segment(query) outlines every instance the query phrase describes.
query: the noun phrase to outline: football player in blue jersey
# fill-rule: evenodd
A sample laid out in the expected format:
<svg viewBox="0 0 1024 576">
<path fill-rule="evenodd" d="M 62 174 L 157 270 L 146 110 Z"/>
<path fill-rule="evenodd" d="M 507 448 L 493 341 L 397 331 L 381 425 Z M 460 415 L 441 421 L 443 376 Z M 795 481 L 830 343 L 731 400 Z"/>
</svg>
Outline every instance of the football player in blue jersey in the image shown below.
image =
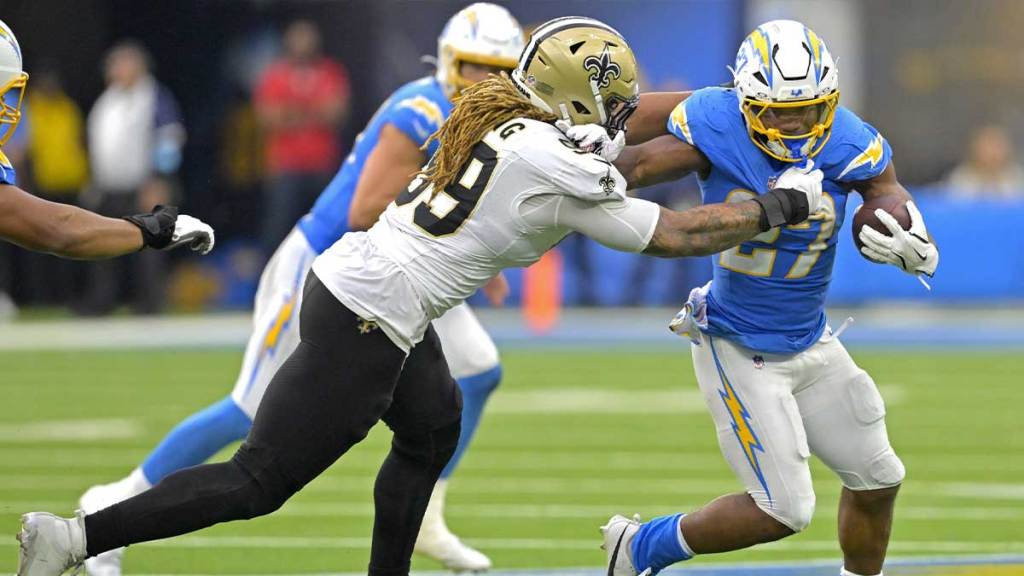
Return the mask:
<svg viewBox="0 0 1024 576">
<path fill-rule="evenodd" d="M 170 249 L 184 244 L 206 255 L 214 244 L 213 229 L 196 219 L 185 215 L 178 216 L 176 208 L 159 206 L 151 213 L 120 218 L 109 218 L 72 206 L 43 200 L 18 188 L 14 168 L 1 149 L 13 135 L 21 118 L 21 107 L 28 76 L 24 71 L 20 47 L 12 30 L 0 20 L 0 238 L 31 250 L 50 253 L 61 257 L 79 259 L 105 259 L 136 252 L 144 248 Z"/>
<path fill-rule="evenodd" d="M 807 222 L 770 231 L 713 257 L 713 282 L 692 292 L 686 306 L 673 322 L 673 330 L 690 337 L 695 373 L 717 430 L 721 451 L 747 491 L 722 497 L 691 513 L 659 517 L 645 523 L 615 515 L 603 529 L 610 575 L 650 574 L 698 554 L 724 552 L 784 538 L 807 528 L 816 503 L 808 464 L 813 453 L 835 472 L 843 486 L 839 506 L 839 542 L 844 555 L 843 576 L 881 575 L 890 532 L 895 499 L 906 470 L 887 439 L 884 403 L 872 378 L 855 363 L 827 324 L 824 305 L 849 192 L 855 190 L 866 200 L 890 195 L 906 202 L 913 226 L 904 231 L 888 213 L 876 211 L 892 236 L 862 228 L 863 254 L 876 262 L 892 263 L 911 274 L 932 276 L 939 256 L 909 195 L 897 179 L 889 145 L 876 129 L 839 104 L 838 70 L 824 42 L 810 29 L 796 21 L 778 20 L 760 25 L 741 45 L 733 69 L 735 88 L 706 88 L 695 92 L 670 114 L 667 134 L 625 150 L 615 162 L 631 185 L 640 186 L 697 171 L 705 203 L 737 202 L 763 194 L 789 166 L 811 164 L 824 173 L 822 209 Z"/>
<path fill-rule="evenodd" d="M 179 423 L 135 470 L 117 482 L 91 487 L 80 499 L 80 507 L 89 514 L 148 489 L 172 472 L 204 462 L 225 446 L 245 438 L 269 381 L 299 343 L 298 313 L 305 279 L 313 260 L 348 231 L 369 229 L 387 205 L 404 190 L 438 145 L 436 139 L 424 148 L 430 135 L 440 128 L 452 109 L 452 100 L 459 91 L 495 72 L 513 69 L 525 41 L 520 25 L 508 11 L 494 4 L 476 3 L 454 14 L 439 37 L 437 74 L 408 83 L 396 91 L 382 104 L 361 134 L 336 176 L 276 251 L 261 276 L 255 300 L 253 329 L 232 394 Z M 499 383 L 501 371 L 497 349 L 470 309 L 462 303 L 434 322 L 453 376 L 458 382 L 463 395 L 462 432 L 457 450 L 436 485 L 416 544 L 416 551 L 437 560 L 452 570 L 486 571 L 492 564 L 485 555 L 461 542 L 446 526 L 443 511 L 447 480 L 473 436 L 486 400 Z M 88 560 L 85 565 L 92 576 L 117 576 L 124 550 L 117 549 Z M 508 290 L 500 275 L 483 290 L 493 302 L 501 302 Z"/>
</svg>

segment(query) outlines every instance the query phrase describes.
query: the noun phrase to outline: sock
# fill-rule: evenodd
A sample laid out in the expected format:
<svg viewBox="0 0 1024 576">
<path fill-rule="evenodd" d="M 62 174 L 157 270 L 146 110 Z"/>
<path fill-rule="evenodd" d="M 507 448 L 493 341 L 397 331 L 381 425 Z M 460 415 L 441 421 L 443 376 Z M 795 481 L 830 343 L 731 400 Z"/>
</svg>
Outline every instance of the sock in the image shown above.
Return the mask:
<svg viewBox="0 0 1024 576">
<path fill-rule="evenodd" d="M 151 488 L 153 484 L 149 482 L 141 468 L 135 468 L 129 475 L 118 482 L 118 492 L 121 496 L 123 500 L 134 496 Z"/>
<path fill-rule="evenodd" d="M 458 379 L 457 382 L 462 393 L 463 403 L 460 438 L 455 452 L 440 475 L 443 480 L 449 478 L 457 466 L 468 446 L 478 426 L 483 410 L 488 398 L 500 383 L 502 373 L 501 366 L 499 365 L 491 369 L 476 375 Z"/>
<path fill-rule="evenodd" d="M 641 572 L 649 568 L 656 574 L 661 570 L 677 562 L 688 560 L 694 556 L 682 535 L 680 527 L 680 521 L 684 514 L 676 514 L 669 516 L 657 517 L 648 522 L 643 524 L 633 538 L 631 545 L 632 560 L 637 571 Z"/>
<path fill-rule="evenodd" d="M 860 575 L 855 573 L 848 570 L 843 567 L 840 572 L 840 576 L 883 576 L 883 572 L 880 572 L 876 575 Z"/>
<path fill-rule="evenodd" d="M 423 518 L 421 531 L 427 531 L 436 533 L 440 531 L 447 531 L 443 515 L 445 503 L 448 481 L 444 479 L 439 479 L 435 485 Z"/>
<path fill-rule="evenodd" d="M 151 485 L 155 485 L 167 475 L 181 469 L 201 464 L 227 445 L 245 438 L 251 425 L 251 420 L 235 403 L 230 396 L 185 419 L 168 434 L 142 464 L 141 469 L 145 479 Z"/>
</svg>

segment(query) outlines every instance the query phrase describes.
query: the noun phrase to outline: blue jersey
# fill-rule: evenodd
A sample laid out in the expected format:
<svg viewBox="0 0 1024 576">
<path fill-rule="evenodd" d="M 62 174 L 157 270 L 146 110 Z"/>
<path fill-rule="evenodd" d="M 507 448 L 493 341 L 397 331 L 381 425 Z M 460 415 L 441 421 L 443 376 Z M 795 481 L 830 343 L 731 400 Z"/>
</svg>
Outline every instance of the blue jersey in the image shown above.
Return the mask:
<svg viewBox="0 0 1024 576">
<path fill-rule="evenodd" d="M 767 353 L 790 354 L 807 349 L 819 339 L 826 326 L 824 306 L 834 262 L 838 232 L 842 225 L 850 184 L 880 175 L 891 160 L 891 148 L 878 131 L 842 106 L 836 110 L 830 138 L 813 160 L 824 173 L 822 207 L 825 219 L 770 230 L 745 243 L 713 257 L 713 282 L 707 301 L 708 333 L 735 341 L 742 346 Z M 667 125 L 671 133 L 699 149 L 713 166 L 700 185 L 705 203 L 738 202 L 766 192 L 789 164 L 772 159 L 753 144 L 738 105 L 738 96 L 733 89 L 707 88 L 695 92 L 674 110 Z"/>
<path fill-rule="evenodd" d="M 320 195 L 310 212 L 299 221 L 298 225 L 318 255 L 336 242 L 348 229 L 348 213 L 365 161 L 376 146 L 382 129 L 386 124 L 390 124 L 402 131 L 418 146 L 422 146 L 433 132 L 437 131 L 448 116 L 452 107 L 440 85 L 434 77 L 428 77 L 404 85 L 395 92 L 381 105 L 364 130 L 356 139 L 354 147 L 333 179 Z M 427 150 L 428 158 L 436 149 L 438 144 L 435 140 Z"/>
<path fill-rule="evenodd" d="M 12 185 L 16 185 L 16 174 L 12 164 L 4 154 L 0 150 L 0 184 Z"/>
</svg>

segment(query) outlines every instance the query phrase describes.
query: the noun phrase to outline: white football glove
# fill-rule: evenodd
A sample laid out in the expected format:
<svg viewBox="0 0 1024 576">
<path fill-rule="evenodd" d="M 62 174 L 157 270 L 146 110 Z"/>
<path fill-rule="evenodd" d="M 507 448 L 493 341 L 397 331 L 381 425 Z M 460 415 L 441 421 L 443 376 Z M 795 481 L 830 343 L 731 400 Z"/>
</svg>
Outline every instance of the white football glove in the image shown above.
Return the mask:
<svg viewBox="0 0 1024 576">
<path fill-rule="evenodd" d="M 170 243 L 162 250 L 169 250 L 186 244 L 191 249 L 198 252 L 202 255 L 206 255 L 213 249 L 215 242 L 215 235 L 212 227 L 198 219 L 187 215 L 179 215 L 175 222 L 175 228 Z"/>
<path fill-rule="evenodd" d="M 624 129 L 617 131 L 614 139 L 610 136 L 605 128 L 597 124 L 588 124 L 572 126 L 561 120 L 555 123 L 566 135 L 570 139 L 582 150 L 596 154 L 610 162 L 614 161 L 626 146 Z"/>
<path fill-rule="evenodd" d="M 814 163 L 812 159 L 807 159 L 805 166 L 793 166 L 784 171 L 777 179 L 774 188 L 783 188 L 801 191 L 807 196 L 809 220 L 813 220 L 821 217 L 821 214 L 817 214 L 821 206 L 823 173 L 820 169 L 814 169 Z"/>
<path fill-rule="evenodd" d="M 930 240 L 921 214 L 912 201 L 907 201 L 906 206 L 910 217 L 911 225 L 909 230 L 904 230 L 894 218 L 882 209 L 876 209 L 875 213 L 879 220 L 891 232 L 890 237 L 868 226 L 863 226 L 859 234 L 859 238 L 863 244 L 861 251 L 864 256 L 875 262 L 893 264 L 909 274 L 933 276 L 939 261 L 938 250 Z"/>
</svg>

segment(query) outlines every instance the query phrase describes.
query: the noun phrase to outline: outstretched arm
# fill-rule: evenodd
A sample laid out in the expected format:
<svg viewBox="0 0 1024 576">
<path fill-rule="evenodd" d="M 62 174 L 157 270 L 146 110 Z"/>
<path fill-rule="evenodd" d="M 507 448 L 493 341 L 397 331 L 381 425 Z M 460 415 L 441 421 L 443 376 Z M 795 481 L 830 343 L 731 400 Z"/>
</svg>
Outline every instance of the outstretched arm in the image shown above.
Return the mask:
<svg viewBox="0 0 1024 576">
<path fill-rule="evenodd" d="M 564 226 L 581 233 L 613 249 L 669 257 L 698 256 L 712 254 L 740 244 L 773 227 L 803 222 L 818 205 L 821 197 L 821 171 L 802 173 L 788 179 L 786 185 L 795 188 L 776 188 L 752 200 L 738 203 L 714 204 L 677 212 L 638 198 L 618 197 L 595 202 L 580 198 L 557 196 L 533 197 L 524 202 L 524 219 L 534 226 Z"/>
<path fill-rule="evenodd" d="M 386 207 L 406 188 L 425 161 L 425 154 L 407 135 L 391 124 L 386 124 L 381 131 L 378 142 L 365 163 L 354 194 L 349 214 L 349 228 L 353 230 L 365 230 L 370 228 L 377 220 Z"/>
<path fill-rule="evenodd" d="M 666 257 L 701 256 L 713 254 L 740 244 L 766 230 L 762 222 L 764 209 L 754 200 L 737 203 L 705 205 L 680 212 L 662 207 L 651 241 L 644 250 L 644 254 Z"/>
<path fill-rule="evenodd" d="M 822 194 L 822 171 L 813 169 L 813 163 L 809 161 L 805 166 L 788 168 L 777 180 L 777 187 L 748 201 L 728 204 L 713 204 L 678 212 L 662 208 L 650 242 L 644 249 L 644 253 L 660 256 L 696 256 L 716 253 L 751 239 L 758 234 L 775 227 L 801 223 L 818 210 Z"/>
<path fill-rule="evenodd" d="M 28 249 L 74 259 L 99 259 L 113 257 L 140 250 L 143 246 L 143 238 L 140 228 L 125 220 L 105 217 L 73 206 L 46 201 L 29 194 L 14 186 L 0 186 L 0 237 Z"/>
<path fill-rule="evenodd" d="M 0 238 L 34 251 L 51 253 L 66 258 L 89 260 L 110 258 L 138 251 L 147 246 L 162 249 L 186 245 L 205 254 L 214 246 L 213 230 L 207 225 L 189 216 L 178 216 L 175 208 L 158 207 L 154 213 L 132 216 L 131 221 L 106 217 L 69 205 L 46 201 L 31 195 L 14 186 L 0 184 Z"/>
</svg>

